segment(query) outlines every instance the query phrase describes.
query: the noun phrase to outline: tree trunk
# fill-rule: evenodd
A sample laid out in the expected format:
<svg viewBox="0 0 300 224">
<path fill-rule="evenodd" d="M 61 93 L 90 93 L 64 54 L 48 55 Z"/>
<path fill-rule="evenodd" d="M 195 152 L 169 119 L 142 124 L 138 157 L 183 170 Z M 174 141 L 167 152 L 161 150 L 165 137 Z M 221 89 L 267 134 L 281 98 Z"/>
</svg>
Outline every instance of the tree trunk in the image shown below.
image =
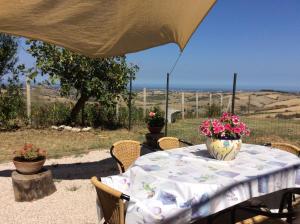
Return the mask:
<svg viewBox="0 0 300 224">
<path fill-rule="evenodd" d="M 70 118 L 68 119 L 67 123 L 72 123 L 76 121 L 76 118 L 80 111 L 84 106 L 87 101 L 88 101 L 89 97 L 90 96 L 82 95 L 81 96 L 72 109 L 70 114 Z"/>
<path fill-rule="evenodd" d="M 16 171 L 12 171 L 12 180 L 15 198 L 15 200 L 20 202 L 23 201 L 30 201 L 42 198 L 51 194 L 55 192 L 56 190 L 52 177 L 52 172 L 49 170 L 44 169 L 40 172 L 36 174 L 30 175 L 25 175 L 21 174 Z"/>
</svg>

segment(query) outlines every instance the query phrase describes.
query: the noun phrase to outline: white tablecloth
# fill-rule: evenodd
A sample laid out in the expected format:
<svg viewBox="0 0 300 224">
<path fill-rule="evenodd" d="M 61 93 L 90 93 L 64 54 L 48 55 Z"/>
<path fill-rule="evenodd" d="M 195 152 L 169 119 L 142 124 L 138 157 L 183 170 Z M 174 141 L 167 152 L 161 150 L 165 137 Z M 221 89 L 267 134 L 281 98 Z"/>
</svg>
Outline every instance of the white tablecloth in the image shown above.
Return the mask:
<svg viewBox="0 0 300 224">
<path fill-rule="evenodd" d="M 145 155 L 136 160 L 132 167 L 123 174 L 102 178 L 102 181 L 108 185 L 124 193 L 130 195 L 130 201 L 127 206 L 126 217 L 126 223 L 132 224 L 139 223 L 187 223 L 192 220 L 198 218 L 205 217 L 252 198 L 274 192 L 283 189 L 300 186 L 300 173 L 298 170 L 300 163 L 299 158 L 290 153 L 285 152 L 277 149 L 255 145 L 243 144 L 242 148 L 235 160 L 229 161 L 219 161 L 210 157 L 206 149 L 206 145 L 199 145 L 166 151 L 161 151 Z"/>
</svg>

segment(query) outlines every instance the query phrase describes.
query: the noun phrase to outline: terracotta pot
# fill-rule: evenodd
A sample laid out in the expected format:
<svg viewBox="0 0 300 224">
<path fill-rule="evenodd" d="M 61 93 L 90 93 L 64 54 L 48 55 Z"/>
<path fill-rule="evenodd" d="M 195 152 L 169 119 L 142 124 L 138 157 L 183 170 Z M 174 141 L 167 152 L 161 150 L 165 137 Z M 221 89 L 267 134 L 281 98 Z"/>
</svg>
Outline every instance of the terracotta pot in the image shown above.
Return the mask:
<svg viewBox="0 0 300 224">
<path fill-rule="evenodd" d="M 210 155 L 214 158 L 218 160 L 224 160 L 226 161 L 235 159 L 236 156 L 240 150 L 242 144 L 242 140 L 240 139 L 219 139 L 207 138 L 206 143 L 207 149 Z"/>
<path fill-rule="evenodd" d="M 40 160 L 34 161 L 26 161 L 19 159 L 21 158 L 15 157 L 13 160 L 13 162 L 15 166 L 17 171 L 23 174 L 34 174 L 39 172 L 42 168 L 45 162 L 46 158 L 44 157 L 43 156 Z"/>
<path fill-rule="evenodd" d="M 156 134 L 160 133 L 163 128 L 163 126 L 155 127 L 153 127 L 147 126 L 150 133 L 155 134 Z"/>
</svg>

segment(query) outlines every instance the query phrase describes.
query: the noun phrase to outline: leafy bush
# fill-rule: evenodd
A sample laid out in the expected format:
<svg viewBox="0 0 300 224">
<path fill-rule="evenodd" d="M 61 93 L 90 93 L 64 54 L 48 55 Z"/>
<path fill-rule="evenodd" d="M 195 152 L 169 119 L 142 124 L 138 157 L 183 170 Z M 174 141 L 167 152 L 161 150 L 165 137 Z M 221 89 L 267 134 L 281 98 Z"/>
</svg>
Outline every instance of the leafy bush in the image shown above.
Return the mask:
<svg viewBox="0 0 300 224">
<path fill-rule="evenodd" d="M 55 103 L 47 103 L 43 104 L 39 103 L 35 104 L 32 105 L 32 126 L 36 128 L 47 127 L 51 126 L 52 125 L 57 125 L 64 124 L 64 123 L 67 119 L 70 113 L 71 107 L 72 106 L 65 103 L 61 103 L 57 102 Z"/>
<path fill-rule="evenodd" d="M 9 84 L 0 94 L 0 127 L 4 128 L 5 129 L 13 128 L 19 125 L 19 121 L 20 119 L 24 119 L 25 115 L 25 104 L 23 98 L 22 91 L 19 85 L 13 84 Z"/>
<path fill-rule="evenodd" d="M 205 108 L 205 116 L 208 117 L 217 117 L 221 116 L 221 109 L 219 105 L 214 103 L 210 104 L 212 105 L 207 105 Z"/>
<path fill-rule="evenodd" d="M 134 106 L 132 106 L 131 111 L 131 120 L 132 124 L 144 124 L 144 119 L 143 110 L 142 108 L 138 108 Z M 121 126 L 126 127 L 128 126 L 129 118 L 129 111 L 128 107 L 121 107 L 119 111 L 119 115 L 118 124 Z"/>
<path fill-rule="evenodd" d="M 104 126 L 110 128 L 114 128 L 118 126 L 118 124 L 116 116 L 116 109 L 114 105 L 107 106 L 101 105 L 98 103 L 90 103 L 85 106 L 85 111 L 84 115 L 85 119 L 85 123 L 86 125 L 95 127 Z"/>
</svg>

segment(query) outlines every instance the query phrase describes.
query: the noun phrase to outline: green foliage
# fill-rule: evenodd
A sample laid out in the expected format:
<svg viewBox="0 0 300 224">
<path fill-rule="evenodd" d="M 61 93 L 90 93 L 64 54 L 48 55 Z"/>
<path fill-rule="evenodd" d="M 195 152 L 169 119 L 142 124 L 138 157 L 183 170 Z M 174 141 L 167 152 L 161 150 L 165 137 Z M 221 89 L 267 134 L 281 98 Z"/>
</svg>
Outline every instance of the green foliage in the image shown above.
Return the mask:
<svg viewBox="0 0 300 224">
<path fill-rule="evenodd" d="M 17 38 L 4 34 L 0 34 L 0 82 L 2 85 L 2 81 L 3 77 L 9 73 L 15 73 L 15 66 L 17 62 L 17 55 L 16 57 L 18 47 Z"/>
<path fill-rule="evenodd" d="M 21 89 L 17 84 L 11 83 L 9 85 L 5 86 L 5 89 L 1 91 L 0 98 L 0 128 L 1 126 L 6 129 L 9 128 L 13 128 L 17 126 L 18 126 L 18 122 L 17 118 L 24 118 L 25 116 L 24 112 L 25 110 L 25 104 L 23 100 L 23 97 Z"/>
<path fill-rule="evenodd" d="M 129 114 L 128 107 L 120 107 L 119 110 L 119 115 L 117 119 L 116 112 L 116 107 L 114 106 L 109 107 L 105 106 L 101 106 L 99 103 L 93 104 L 88 104 L 86 105 L 85 110 L 85 124 L 89 126 L 97 127 L 101 126 L 110 129 L 115 129 L 119 127 L 126 127 L 128 126 Z M 138 124 L 142 123 L 143 119 L 143 109 L 132 106 L 131 110 L 131 114 L 132 124 Z"/>
<path fill-rule="evenodd" d="M 119 127 L 126 127 L 128 124 L 128 107 L 121 107 L 119 110 L 119 117 L 117 120 L 116 113 L 116 109 L 114 105 L 110 107 L 105 106 L 98 103 L 87 103 L 84 109 L 84 125 L 94 127 L 103 127 L 109 129 L 115 129 Z M 61 103 L 57 102 L 55 103 L 36 103 L 32 105 L 32 126 L 36 128 L 41 128 L 48 127 L 52 125 L 62 125 L 68 117 L 72 108 L 72 103 Z M 138 124 L 143 123 L 144 119 L 143 116 L 143 108 L 137 108 L 133 106 L 132 109 L 132 124 Z M 75 122 L 80 123 L 80 118 Z"/>
<path fill-rule="evenodd" d="M 210 104 L 212 105 L 207 105 L 205 108 L 205 116 L 208 117 L 219 117 L 221 114 L 221 109 L 219 105 L 214 103 Z"/>
<path fill-rule="evenodd" d="M 24 116 L 23 112 L 25 107 L 24 105 L 22 92 L 21 87 L 19 83 L 18 73 L 23 69 L 24 69 L 24 65 L 16 66 L 17 60 L 18 38 L 4 34 L 0 34 L 0 127 L 5 129 L 17 127 L 19 123 L 17 119 Z M 3 83 L 5 79 L 6 83 Z"/>
<path fill-rule="evenodd" d="M 57 103 L 47 103 L 43 104 L 39 103 L 32 104 L 32 126 L 36 128 L 48 127 L 52 125 L 60 125 L 64 124 L 64 122 L 68 117 L 70 113 L 72 105 L 70 104 L 55 102 Z"/>
<path fill-rule="evenodd" d="M 130 76 L 134 78 L 138 69 L 137 65 L 127 64 L 125 57 L 116 57 L 92 59 L 85 56 L 74 53 L 66 49 L 38 41 L 28 41 L 29 46 L 28 51 L 36 60 L 37 66 L 41 73 L 49 75 L 52 84 L 59 80 L 60 86 L 60 91 L 62 96 L 69 96 L 74 89 L 78 100 L 71 112 L 70 117 L 71 121 L 74 121 L 78 113 L 84 106 L 87 101 L 92 97 L 96 99 L 101 105 L 105 105 L 109 108 L 115 104 L 115 99 L 122 95 L 124 99 L 127 99 L 127 85 L 130 79 Z"/>
<path fill-rule="evenodd" d="M 143 108 L 138 108 L 134 106 L 132 106 L 131 109 L 131 118 L 132 124 L 144 124 Z M 119 111 L 119 117 L 118 124 L 121 126 L 126 127 L 128 126 L 129 116 L 129 111 L 128 107 L 121 107 Z"/>
<path fill-rule="evenodd" d="M 114 105 L 110 106 L 105 106 L 98 103 L 92 103 L 94 104 L 88 103 L 90 104 L 87 104 L 84 111 L 85 113 L 84 117 L 86 118 L 85 124 L 89 126 L 96 127 L 103 126 L 111 128 L 113 128 L 117 127 L 116 111 Z"/>
</svg>

